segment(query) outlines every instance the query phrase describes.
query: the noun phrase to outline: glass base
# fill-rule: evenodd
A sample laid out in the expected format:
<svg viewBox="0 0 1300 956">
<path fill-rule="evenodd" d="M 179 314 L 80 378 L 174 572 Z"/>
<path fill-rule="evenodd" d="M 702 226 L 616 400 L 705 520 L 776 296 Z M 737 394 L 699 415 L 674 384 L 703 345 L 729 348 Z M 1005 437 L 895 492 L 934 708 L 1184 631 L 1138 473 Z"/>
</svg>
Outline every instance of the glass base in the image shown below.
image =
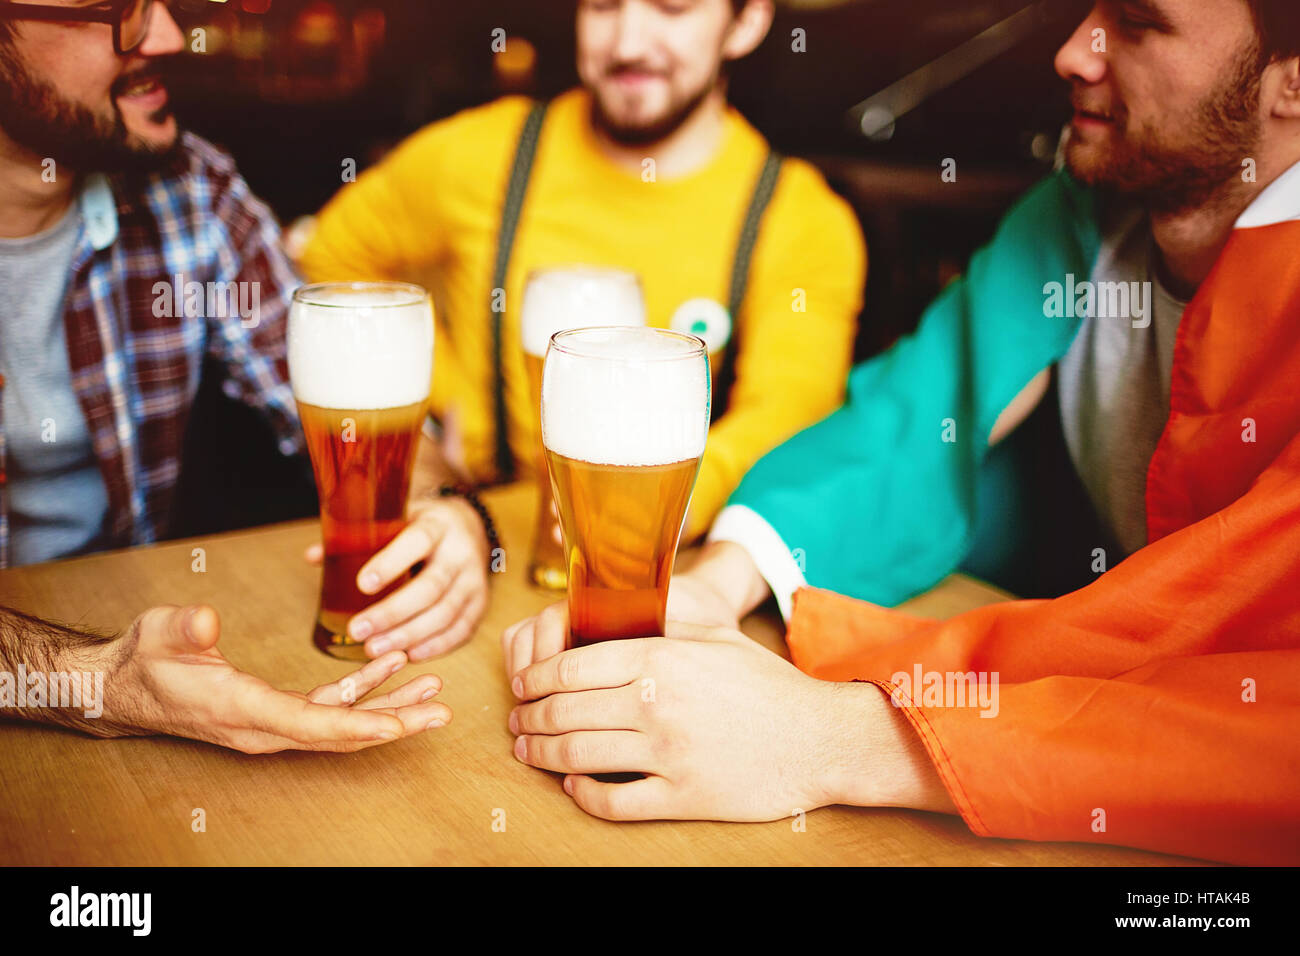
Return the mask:
<svg viewBox="0 0 1300 956">
<path fill-rule="evenodd" d="M 567 589 L 567 574 L 565 568 L 548 565 L 542 562 L 534 561 L 529 568 L 529 578 L 535 586 L 549 590 L 558 591 L 563 591 Z"/>
<path fill-rule="evenodd" d="M 352 661 L 365 661 L 369 659 L 362 642 L 356 642 L 346 635 L 347 616 L 323 611 L 318 613 L 313 639 L 313 643 L 318 649 L 335 658 Z"/>
</svg>

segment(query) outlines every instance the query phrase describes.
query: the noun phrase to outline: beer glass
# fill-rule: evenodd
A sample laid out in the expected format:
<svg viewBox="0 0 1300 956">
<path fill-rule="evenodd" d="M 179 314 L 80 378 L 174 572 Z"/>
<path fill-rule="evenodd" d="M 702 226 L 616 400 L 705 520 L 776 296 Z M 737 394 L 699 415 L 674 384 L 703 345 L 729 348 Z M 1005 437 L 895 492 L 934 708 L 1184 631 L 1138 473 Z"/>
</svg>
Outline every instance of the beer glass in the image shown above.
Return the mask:
<svg viewBox="0 0 1300 956">
<path fill-rule="evenodd" d="M 706 345 L 693 335 L 652 328 L 591 328 L 559 332 L 552 337 L 544 365 L 541 402 L 543 444 L 562 529 L 567 566 L 571 648 L 611 639 L 663 634 L 669 585 L 675 554 L 708 432 L 710 405 L 710 375 Z"/>
<path fill-rule="evenodd" d="M 432 376 L 434 339 L 432 306 L 427 292 L 419 286 L 395 283 L 341 283 L 304 286 L 295 292 L 288 319 L 288 360 L 290 377 L 318 488 L 324 552 L 322 583 L 314 642 L 320 649 L 336 657 L 364 659 L 363 647 L 346 636 L 347 621 L 356 613 L 402 585 L 401 579 L 375 595 L 364 595 L 355 584 L 359 569 L 402 530 L 416 451 L 426 411 Z"/>
<path fill-rule="evenodd" d="M 520 331 L 533 410 L 539 410 L 543 360 L 551 337 L 555 332 L 576 327 L 601 326 L 645 326 L 645 309 L 639 278 L 632 272 L 589 266 L 567 266 L 534 270 L 528 277 L 524 291 Z M 538 506 L 529 574 L 534 584 L 554 590 L 563 590 L 566 585 L 565 559 L 559 537 L 558 517 L 552 496 L 539 429 L 537 468 Z"/>
</svg>

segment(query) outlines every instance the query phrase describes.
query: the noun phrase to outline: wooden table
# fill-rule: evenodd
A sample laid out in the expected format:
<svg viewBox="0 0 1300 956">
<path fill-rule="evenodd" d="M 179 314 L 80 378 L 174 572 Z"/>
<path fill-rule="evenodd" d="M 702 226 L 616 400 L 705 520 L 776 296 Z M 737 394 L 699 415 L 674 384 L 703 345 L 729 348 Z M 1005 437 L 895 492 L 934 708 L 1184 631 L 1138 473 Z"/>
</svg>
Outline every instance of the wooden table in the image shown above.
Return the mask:
<svg viewBox="0 0 1300 956">
<path fill-rule="evenodd" d="M 99 740 L 38 725 L 0 721 L 0 863 L 89 865 L 226 864 L 238 865 L 531 864 L 983 865 L 1174 864 L 1193 861 L 1120 848 L 983 839 L 973 836 L 957 817 L 891 809 L 827 808 L 808 814 L 805 832 L 795 832 L 790 820 L 757 825 L 698 822 L 611 823 L 586 815 L 562 792 L 558 777 L 516 762 L 506 718 L 514 703 L 503 675 L 499 635 L 505 627 L 556 599 L 525 584 L 534 495 L 531 486 L 521 485 L 489 493 L 507 551 L 507 570 L 495 578 L 491 609 L 473 641 L 444 658 L 403 670 L 402 680 L 428 670 L 441 675 L 454 719 L 447 728 L 354 754 L 288 753 L 255 757 L 172 737 Z M 151 604 L 209 602 L 219 609 L 223 622 L 222 649 L 232 661 L 282 687 L 304 690 L 352 669 L 316 651 L 310 643 L 320 573 L 302 561 L 303 548 L 319 534 L 315 522 L 307 521 L 0 572 L 0 600 L 33 614 L 116 631 Z M 941 618 L 1006 596 L 969 578 L 955 576 L 911 604 L 918 613 Z M 771 648 L 782 647 L 780 621 L 757 614 L 745 622 L 745 631 Z M 194 547 L 206 549 L 206 572 L 192 571 Z M 206 814 L 206 833 L 190 829 L 196 807 Z"/>
</svg>

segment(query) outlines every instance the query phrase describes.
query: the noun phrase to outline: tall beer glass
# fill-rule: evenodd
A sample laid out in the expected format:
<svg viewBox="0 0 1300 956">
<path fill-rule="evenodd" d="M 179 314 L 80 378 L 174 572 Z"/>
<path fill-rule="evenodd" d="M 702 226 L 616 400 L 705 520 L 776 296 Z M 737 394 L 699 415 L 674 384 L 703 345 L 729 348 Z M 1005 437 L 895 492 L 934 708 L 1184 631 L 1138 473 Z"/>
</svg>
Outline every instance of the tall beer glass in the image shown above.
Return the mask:
<svg viewBox="0 0 1300 956">
<path fill-rule="evenodd" d="M 639 278 L 632 272 L 589 266 L 567 266 L 532 271 L 526 284 L 521 315 L 521 337 L 533 409 L 539 409 L 543 360 L 551 337 L 556 332 L 575 327 L 604 326 L 645 326 L 645 308 Z M 538 499 L 537 518 L 529 570 L 531 580 L 538 586 L 562 591 L 566 585 L 565 559 L 559 537 L 558 517 L 551 491 L 539 429 L 537 469 Z"/>
<path fill-rule="evenodd" d="M 663 634 L 668 591 L 677 545 L 707 436 L 710 406 L 710 376 L 706 345 L 695 336 L 652 328 L 600 328 L 565 331 L 554 335 L 545 360 L 541 405 L 543 442 L 563 534 L 567 563 L 571 647 L 607 640 Z"/>
<path fill-rule="evenodd" d="M 398 534 L 405 522 L 405 507 L 431 383 L 434 341 L 432 308 L 428 294 L 419 286 L 391 283 L 306 285 L 295 292 L 288 322 L 288 360 L 291 381 L 315 475 L 320 501 L 324 562 L 315 644 L 336 657 L 364 659 L 363 647 L 346 636 L 346 625 L 351 616 L 401 585 L 401 579 L 376 595 L 364 595 L 355 582 L 361 566 Z"/>
</svg>

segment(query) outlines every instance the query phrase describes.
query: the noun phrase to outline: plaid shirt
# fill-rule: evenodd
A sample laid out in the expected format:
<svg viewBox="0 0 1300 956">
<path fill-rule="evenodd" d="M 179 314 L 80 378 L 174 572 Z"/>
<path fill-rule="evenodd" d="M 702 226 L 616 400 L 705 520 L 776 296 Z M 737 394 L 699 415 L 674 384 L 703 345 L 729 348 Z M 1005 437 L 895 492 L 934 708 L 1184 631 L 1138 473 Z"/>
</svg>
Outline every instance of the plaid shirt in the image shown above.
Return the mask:
<svg viewBox="0 0 1300 956">
<path fill-rule="evenodd" d="M 149 543 L 165 533 L 179 472 L 183 438 L 205 356 L 215 358 L 225 370 L 224 393 L 265 413 L 286 456 L 303 452 L 302 437 L 288 380 L 285 335 L 288 304 L 299 281 L 279 245 L 279 229 L 269 209 L 251 194 L 231 158 L 197 136 L 186 133 L 175 162 L 159 173 L 87 177 L 80 194 L 82 220 L 63 309 L 72 386 L 83 412 L 107 492 L 108 507 L 101 539 L 107 548 Z M 5 429 L 0 417 L 0 569 L 8 564 L 9 516 L 5 482 Z M 255 314 L 246 320 L 235 308 L 241 289 L 247 305 L 259 304 Z"/>
</svg>

